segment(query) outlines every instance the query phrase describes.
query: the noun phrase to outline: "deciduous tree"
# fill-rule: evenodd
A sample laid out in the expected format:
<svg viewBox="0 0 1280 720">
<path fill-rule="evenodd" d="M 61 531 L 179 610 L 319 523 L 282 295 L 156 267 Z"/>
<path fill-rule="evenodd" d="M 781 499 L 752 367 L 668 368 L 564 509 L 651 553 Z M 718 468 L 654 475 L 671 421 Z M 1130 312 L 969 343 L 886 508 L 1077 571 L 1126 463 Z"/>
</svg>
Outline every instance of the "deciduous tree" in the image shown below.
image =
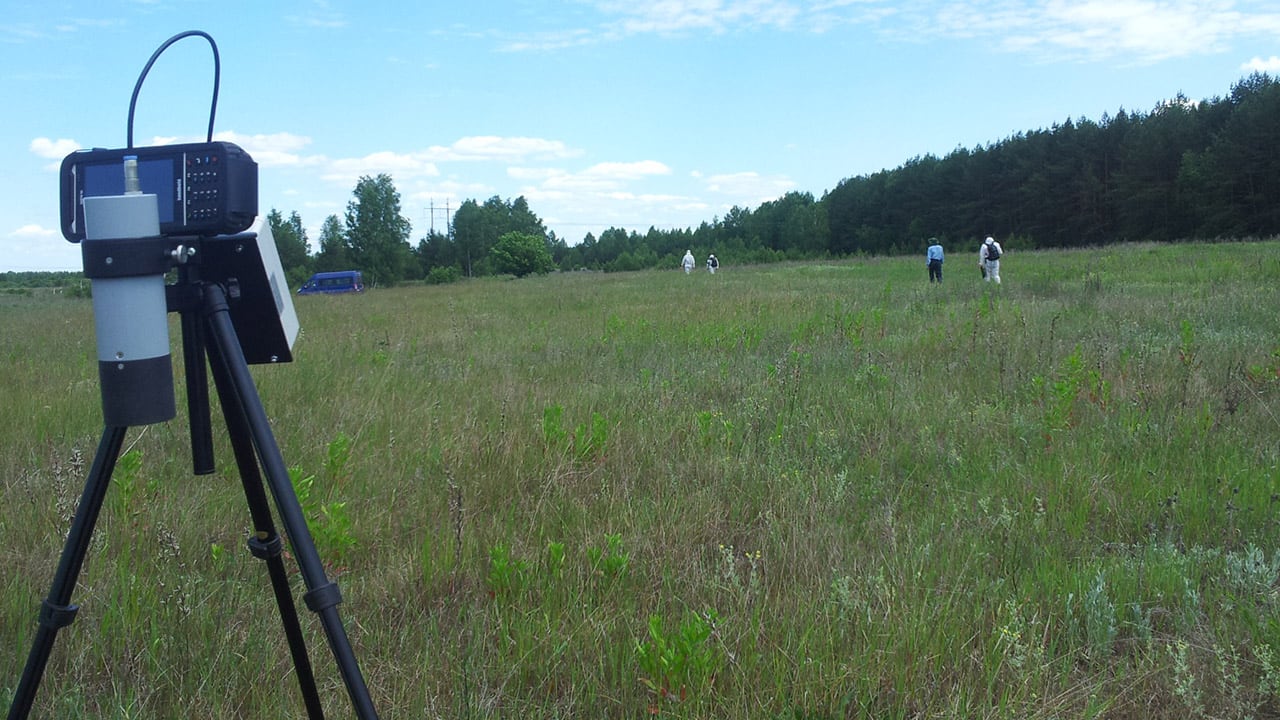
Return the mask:
<svg viewBox="0 0 1280 720">
<path fill-rule="evenodd" d="M 316 271 L 334 271 L 352 269 L 350 255 L 342 223 L 336 215 L 329 215 L 322 226 L 319 241 L 319 251 L 316 257 L 314 267 Z"/>
<path fill-rule="evenodd" d="M 367 283 L 374 285 L 392 285 L 409 277 L 413 272 L 414 260 L 409 240 L 411 223 L 401 215 L 400 198 L 391 177 L 385 173 L 375 177 L 361 176 L 353 193 L 355 199 L 348 203 L 346 214 L 346 239 L 354 261 L 363 273 Z"/>
<path fill-rule="evenodd" d="M 278 210 L 273 208 L 267 216 L 282 267 L 291 286 L 299 284 L 310 274 L 310 258 L 306 232 L 299 214 L 295 210 L 286 221 Z"/>
<path fill-rule="evenodd" d="M 509 232 L 499 238 L 490 252 L 495 267 L 499 272 L 512 274 L 518 277 L 534 274 L 544 274 L 551 271 L 555 267 L 551 254 L 547 248 L 545 239 L 531 233 Z"/>
</svg>

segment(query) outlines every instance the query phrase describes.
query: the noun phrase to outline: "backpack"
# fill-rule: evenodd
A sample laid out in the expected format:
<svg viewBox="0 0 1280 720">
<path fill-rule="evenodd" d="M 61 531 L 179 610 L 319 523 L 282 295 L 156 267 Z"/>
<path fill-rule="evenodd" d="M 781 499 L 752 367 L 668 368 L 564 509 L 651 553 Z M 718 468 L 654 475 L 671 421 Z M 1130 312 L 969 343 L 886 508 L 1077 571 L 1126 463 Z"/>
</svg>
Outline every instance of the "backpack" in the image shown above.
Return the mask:
<svg viewBox="0 0 1280 720">
<path fill-rule="evenodd" d="M 986 243 L 987 252 L 986 259 L 989 261 L 993 261 L 997 260 L 1002 256 L 998 247 L 995 243 Z"/>
</svg>

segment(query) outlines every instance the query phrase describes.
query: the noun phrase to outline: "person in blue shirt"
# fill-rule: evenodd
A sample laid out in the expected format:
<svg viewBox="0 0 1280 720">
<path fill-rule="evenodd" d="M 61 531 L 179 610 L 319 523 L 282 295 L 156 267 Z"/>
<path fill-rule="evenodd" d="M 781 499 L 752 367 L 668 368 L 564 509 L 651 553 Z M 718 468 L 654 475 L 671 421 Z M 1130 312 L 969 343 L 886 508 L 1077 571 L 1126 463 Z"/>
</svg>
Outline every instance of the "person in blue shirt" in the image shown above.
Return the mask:
<svg viewBox="0 0 1280 720">
<path fill-rule="evenodd" d="M 936 282 L 941 284 L 942 280 L 942 270 L 944 258 L 944 253 L 943 248 L 938 242 L 936 238 L 930 238 L 930 244 L 927 250 L 927 261 L 930 283 Z"/>
</svg>

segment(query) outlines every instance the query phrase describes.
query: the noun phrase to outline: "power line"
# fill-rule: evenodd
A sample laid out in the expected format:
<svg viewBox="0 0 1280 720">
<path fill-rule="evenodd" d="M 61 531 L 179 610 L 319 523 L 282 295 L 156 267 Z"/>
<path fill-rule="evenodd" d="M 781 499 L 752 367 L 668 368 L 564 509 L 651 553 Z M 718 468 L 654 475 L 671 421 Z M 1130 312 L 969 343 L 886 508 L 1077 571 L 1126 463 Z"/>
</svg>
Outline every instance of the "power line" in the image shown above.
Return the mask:
<svg viewBox="0 0 1280 720">
<path fill-rule="evenodd" d="M 430 212 L 429 221 L 430 233 L 434 236 L 434 221 L 437 211 L 444 213 L 446 234 L 448 234 L 451 215 L 449 202 L 446 200 L 443 209 L 434 205 L 434 199 L 430 199 L 428 208 L 426 209 Z"/>
</svg>

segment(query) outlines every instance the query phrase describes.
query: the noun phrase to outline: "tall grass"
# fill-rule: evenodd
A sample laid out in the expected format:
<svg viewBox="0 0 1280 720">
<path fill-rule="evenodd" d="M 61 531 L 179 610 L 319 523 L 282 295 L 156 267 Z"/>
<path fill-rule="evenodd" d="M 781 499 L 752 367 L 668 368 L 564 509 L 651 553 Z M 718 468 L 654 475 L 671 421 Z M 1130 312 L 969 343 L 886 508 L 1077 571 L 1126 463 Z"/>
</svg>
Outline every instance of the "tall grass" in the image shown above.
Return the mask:
<svg viewBox="0 0 1280 720">
<path fill-rule="evenodd" d="M 1277 533 L 1280 449 L 1280 242 L 1019 252 L 1002 259 L 1004 286 L 982 285 L 970 258 L 953 254 L 944 286 L 932 286 L 914 257 L 722 269 L 721 273 L 566 274 L 297 299 L 303 329 L 294 364 L 253 370 L 327 566 L 343 588 L 342 612 L 376 704 L 384 717 L 1134 718 L 1267 716 L 1278 711 Z M 190 476 L 185 419 L 132 431 L 78 589 L 79 620 L 61 633 L 38 699 L 40 717 L 297 717 L 302 711 L 264 571 L 243 545 L 249 520 L 224 440 L 215 476 Z M 0 619 L 0 700 L 15 686 L 100 426 L 90 305 L 64 298 L 0 298 L 3 413 L 0 417 Z M 349 707 L 316 622 L 307 617 L 310 646 L 330 712 L 342 717 Z"/>
</svg>

